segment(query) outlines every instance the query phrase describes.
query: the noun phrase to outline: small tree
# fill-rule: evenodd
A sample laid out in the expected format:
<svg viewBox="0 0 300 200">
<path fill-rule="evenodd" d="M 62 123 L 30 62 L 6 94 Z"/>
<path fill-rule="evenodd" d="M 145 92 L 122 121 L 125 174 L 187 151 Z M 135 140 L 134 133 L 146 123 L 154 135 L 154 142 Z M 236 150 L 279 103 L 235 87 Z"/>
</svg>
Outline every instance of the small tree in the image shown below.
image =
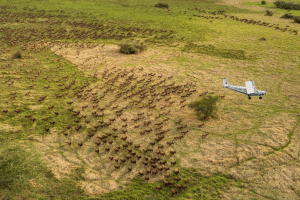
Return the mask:
<svg viewBox="0 0 300 200">
<path fill-rule="evenodd" d="M 269 16 L 273 16 L 273 11 L 266 10 L 266 15 Z"/>
<path fill-rule="evenodd" d="M 294 17 L 291 13 L 287 13 L 283 15 L 279 18 L 291 19 L 295 18 Z"/>
<path fill-rule="evenodd" d="M 22 58 L 21 51 L 20 49 L 12 55 L 12 59 L 18 59 Z"/>
<path fill-rule="evenodd" d="M 208 119 L 210 117 L 216 118 L 217 116 L 215 112 L 216 110 L 217 112 L 217 108 L 216 103 L 221 99 L 217 96 L 212 96 L 208 95 L 201 98 L 201 99 L 194 102 L 188 105 L 190 108 L 194 108 L 196 112 L 196 114 L 199 120 L 203 121 Z"/>
<path fill-rule="evenodd" d="M 141 52 L 146 50 L 147 48 L 147 46 L 143 43 L 145 42 L 134 41 L 136 42 L 129 41 L 125 41 L 127 42 L 124 42 L 117 45 L 121 47 L 120 50 L 120 52 L 126 54 L 136 54 L 141 53 Z"/>
<path fill-rule="evenodd" d="M 294 18 L 294 22 L 296 23 L 300 23 L 300 17 L 298 16 L 294 16 L 296 17 L 292 17 Z"/>
<path fill-rule="evenodd" d="M 266 5 L 266 1 L 264 0 L 262 0 L 261 3 L 262 5 Z"/>
</svg>

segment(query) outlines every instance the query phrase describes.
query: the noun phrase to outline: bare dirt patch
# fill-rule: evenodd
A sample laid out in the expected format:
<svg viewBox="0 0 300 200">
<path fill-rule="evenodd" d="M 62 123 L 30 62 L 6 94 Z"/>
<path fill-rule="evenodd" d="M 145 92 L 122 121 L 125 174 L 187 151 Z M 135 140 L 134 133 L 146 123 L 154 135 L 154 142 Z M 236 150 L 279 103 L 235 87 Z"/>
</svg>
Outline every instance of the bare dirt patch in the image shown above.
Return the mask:
<svg viewBox="0 0 300 200">
<path fill-rule="evenodd" d="M 37 110 L 43 107 L 43 105 L 37 105 L 35 106 L 34 106 L 29 107 L 33 110 Z"/>
<path fill-rule="evenodd" d="M 153 72 L 166 75 L 164 76 L 176 75 L 177 72 L 176 69 L 171 66 L 165 66 L 162 62 L 170 60 L 171 58 L 173 59 L 180 55 L 180 53 L 172 52 L 166 53 L 167 48 L 162 48 L 158 51 L 156 48 L 150 49 L 145 52 L 136 55 L 130 54 L 126 55 L 119 52 L 120 47 L 117 45 L 105 45 L 101 44 L 93 48 L 88 48 L 85 46 L 80 46 L 75 44 L 71 44 L 71 47 L 63 48 L 61 44 L 57 44 L 50 48 L 55 54 L 60 55 L 67 59 L 71 62 L 75 64 L 81 71 L 88 72 L 97 69 L 99 65 L 106 66 L 110 68 L 117 66 L 125 66 L 129 65 L 137 67 L 142 67 L 146 66 L 151 65 L 151 70 L 147 69 L 147 72 Z M 142 72 L 137 72 L 136 73 L 141 76 Z"/>
<path fill-rule="evenodd" d="M 3 131 L 4 132 L 8 132 L 13 131 L 11 132 L 16 132 L 22 129 L 22 127 L 20 126 L 13 126 L 6 124 L 0 123 L 0 132 Z"/>
</svg>

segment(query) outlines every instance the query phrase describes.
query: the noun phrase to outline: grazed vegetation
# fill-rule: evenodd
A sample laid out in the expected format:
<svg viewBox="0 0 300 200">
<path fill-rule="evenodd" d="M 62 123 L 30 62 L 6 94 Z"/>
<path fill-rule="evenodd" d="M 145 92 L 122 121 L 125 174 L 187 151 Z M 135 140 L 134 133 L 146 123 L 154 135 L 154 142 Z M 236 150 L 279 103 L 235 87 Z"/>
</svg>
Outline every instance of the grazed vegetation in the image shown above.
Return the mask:
<svg viewBox="0 0 300 200">
<path fill-rule="evenodd" d="M 295 24 L 283 27 L 282 22 L 268 22 L 269 18 L 278 16 L 271 11 L 258 12 L 219 5 L 214 2 L 189 2 L 182 7 L 182 1 L 161 3 L 137 2 L 60 1 L 48 3 L 39 1 L 26 2 L 14 0 L 3 2 L 0 6 L 0 149 L 0 199 L 233 199 L 237 198 L 254 199 L 290 199 L 299 197 L 298 177 L 299 145 L 299 96 L 295 95 L 299 89 L 299 60 L 295 52 L 295 42 L 298 36 L 296 12 L 292 13 Z M 265 102 L 248 101 L 242 96 L 222 90 L 220 81 L 223 76 L 239 81 L 257 76 L 258 85 L 269 84 L 274 86 Z M 271 178 L 283 174 L 275 167 L 286 167 L 290 179 L 278 178 L 286 187 L 278 187 Z M 287 35 L 280 35 L 276 42 L 270 42 L 279 31 L 291 33 Z M 278 5 L 256 1 L 263 6 L 281 9 Z M 244 42 L 238 32 L 249 33 Z M 278 53 L 278 49 L 287 52 L 288 58 Z M 262 16 L 268 15 L 261 19 L 251 19 L 255 14 Z M 276 59 L 284 59 L 284 68 L 281 61 Z M 234 31 L 227 27 L 235 27 Z"/>
</svg>

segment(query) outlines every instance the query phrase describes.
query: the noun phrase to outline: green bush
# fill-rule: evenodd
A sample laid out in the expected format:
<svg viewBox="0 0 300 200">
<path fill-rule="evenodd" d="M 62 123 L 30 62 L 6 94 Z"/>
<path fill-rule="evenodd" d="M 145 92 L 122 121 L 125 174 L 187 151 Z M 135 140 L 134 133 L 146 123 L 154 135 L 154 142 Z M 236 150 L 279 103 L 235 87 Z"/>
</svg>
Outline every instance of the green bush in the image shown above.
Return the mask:
<svg viewBox="0 0 300 200">
<path fill-rule="evenodd" d="M 266 10 L 266 15 L 269 16 L 273 16 L 273 11 Z"/>
<path fill-rule="evenodd" d="M 156 6 L 154 7 L 163 8 L 169 8 L 168 4 L 166 3 L 158 3 L 154 5 Z"/>
<path fill-rule="evenodd" d="M 262 0 L 261 3 L 262 5 L 266 5 L 266 1 L 264 0 Z"/>
<path fill-rule="evenodd" d="M 290 13 L 287 13 L 283 15 L 279 18 L 292 19 L 294 19 L 295 24 L 296 23 L 300 23 L 300 16 L 294 16 Z"/>
<path fill-rule="evenodd" d="M 148 48 L 146 46 L 143 42 L 136 41 L 136 42 L 127 41 L 125 42 L 117 45 L 121 47 L 120 50 L 121 53 L 128 54 L 135 54 L 140 53 Z"/>
<path fill-rule="evenodd" d="M 287 13 L 283 15 L 279 18 L 291 19 L 295 18 L 294 17 L 291 13 Z"/>
<path fill-rule="evenodd" d="M 274 3 L 277 9 L 278 8 L 284 9 L 295 10 L 300 10 L 300 5 L 298 4 L 291 3 L 287 3 L 283 1 L 278 1 L 274 2 Z"/>
<path fill-rule="evenodd" d="M 18 59 L 22 58 L 21 51 L 20 49 L 12 55 L 12 59 Z"/>
<path fill-rule="evenodd" d="M 300 16 L 294 16 L 296 17 L 292 17 L 294 18 L 294 22 L 296 23 L 300 23 Z"/>
<path fill-rule="evenodd" d="M 201 98 L 201 99 L 194 102 L 188 105 L 189 107 L 194 109 L 199 120 L 203 121 L 208 119 L 210 117 L 216 118 L 217 117 L 215 111 L 217 111 L 216 102 L 217 102 L 221 99 L 217 96 L 212 96 L 208 95 Z"/>
</svg>

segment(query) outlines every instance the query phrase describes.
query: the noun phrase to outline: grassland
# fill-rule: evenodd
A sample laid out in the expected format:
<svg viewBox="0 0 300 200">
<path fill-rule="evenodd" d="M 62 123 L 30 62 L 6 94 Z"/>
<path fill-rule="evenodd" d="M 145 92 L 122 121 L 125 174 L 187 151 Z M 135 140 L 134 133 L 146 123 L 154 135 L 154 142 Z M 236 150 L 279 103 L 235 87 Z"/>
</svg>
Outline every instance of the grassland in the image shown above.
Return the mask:
<svg viewBox="0 0 300 200">
<path fill-rule="evenodd" d="M 300 199 L 300 173 L 299 157 L 300 135 L 300 92 L 299 25 L 290 19 L 279 18 L 287 11 L 277 9 L 270 0 L 265 6 L 256 1 L 164 1 L 169 8 L 157 8 L 154 1 L 81 1 L 3 0 L 0 5 L 0 199 L 8 200 L 59 199 L 266 199 Z M 222 88 L 223 76 L 233 85 L 244 85 L 244 81 L 253 80 L 259 90 L 269 91 L 260 101 L 257 97 L 248 100 L 247 96 Z M 188 105 L 211 96 L 215 101 L 216 114 L 200 122 L 198 114 Z M 265 16 L 266 9 L 274 11 L 274 16 Z M 295 16 L 300 16 L 300 11 L 290 11 Z M 131 41 L 138 45 L 133 48 Z"/>
</svg>

